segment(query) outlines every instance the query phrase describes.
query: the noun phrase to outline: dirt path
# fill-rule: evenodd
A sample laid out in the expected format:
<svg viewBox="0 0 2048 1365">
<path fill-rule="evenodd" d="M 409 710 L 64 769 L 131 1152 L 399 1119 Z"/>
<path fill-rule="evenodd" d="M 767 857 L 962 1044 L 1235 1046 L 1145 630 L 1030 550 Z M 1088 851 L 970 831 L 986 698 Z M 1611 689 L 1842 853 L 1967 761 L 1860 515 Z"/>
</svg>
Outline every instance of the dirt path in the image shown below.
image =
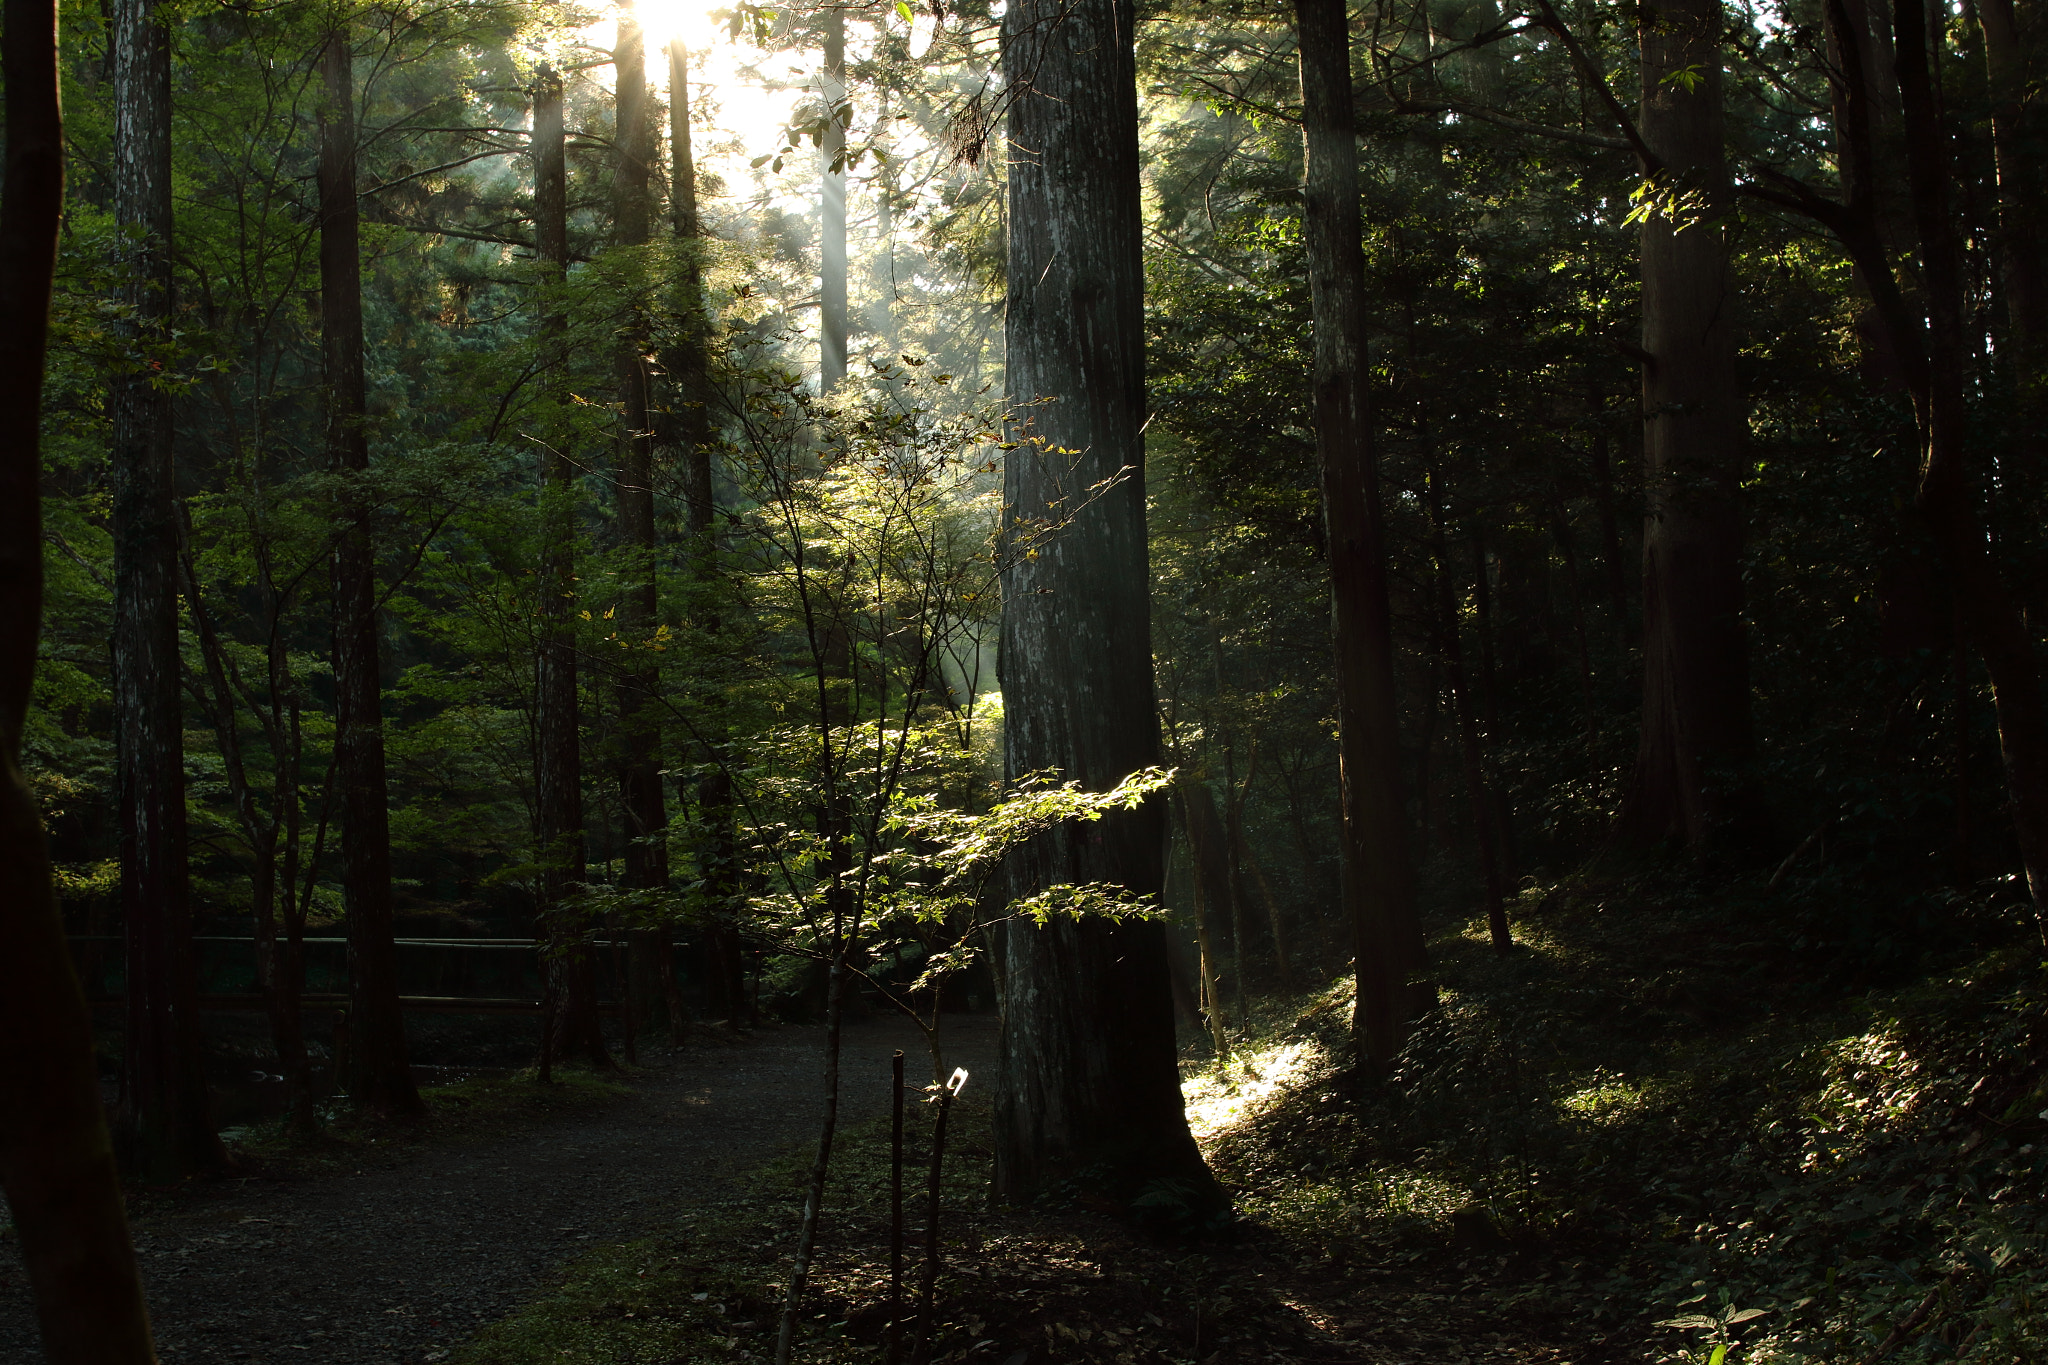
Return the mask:
<svg viewBox="0 0 2048 1365">
<path fill-rule="evenodd" d="M 537 1280 L 587 1246 L 633 1236 L 684 1206 L 716 1195 L 732 1176 L 816 1132 L 822 1029 L 789 1027 L 733 1048 L 694 1048 L 636 1079 L 637 1097 L 604 1112 L 532 1130 L 500 1145 L 422 1154 L 389 1169 L 303 1183 L 232 1182 L 185 1208 L 145 1220 L 135 1229 L 162 1360 L 168 1365 L 254 1360 L 312 1365 L 414 1365 L 429 1362 L 532 1295 Z M 870 1021 L 847 1030 L 845 1111 L 853 1122 L 886 1112 L 890 1050 L 905 1049 L 915 1082 L 924 1048 L 914 1029 L 897 1021 Z M 12 1250 L 0 1254 L 0 1365 L 42 1365 L 21 1263 Z M 949 1063 L 979 1069 L 993 1058 L 993 1020 L 949 1019 Z"/>
</svg>

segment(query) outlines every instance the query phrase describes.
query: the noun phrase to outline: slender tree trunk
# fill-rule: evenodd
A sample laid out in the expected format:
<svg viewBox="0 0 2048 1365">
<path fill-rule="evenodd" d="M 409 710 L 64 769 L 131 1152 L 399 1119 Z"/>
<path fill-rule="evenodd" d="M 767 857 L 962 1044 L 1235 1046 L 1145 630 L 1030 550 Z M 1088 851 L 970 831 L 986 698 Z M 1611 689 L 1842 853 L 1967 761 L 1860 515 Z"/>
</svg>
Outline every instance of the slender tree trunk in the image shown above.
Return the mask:
<svg viewBox="0 0 2048 1365">
<path fill-rule="evenodd" d="M 1160 757 L 1150 638 L 1143 462 L 1143 284 L 1133 6 L 1129 0 L 1013 0 L 1003 14 L 1003 60 L 1013 79 L 1030 79 L 1009 114 L 1009 138 L 1035 154 L 1009 160 L 1007 396 L 1016 419 L 1004 475 L 1011 544 L 1033 533 L 1020 510 L 1071 518 L 1035 544 L 1035 555 L 1006 554 L 1001 651 L 1008 776 L 1054 767 L 1089 790 L 1106 790 Z M 1187 1128 L 1180 1093 L 1163 930 L 1156 924 L 1090 922 L 1008 926 L 1002 944 L 1005 1001 L 997 1107 L 996 1189 L 1005 1197 L 1025 1200 L 1067 1179 L 1090 1178 L 1115 1197 L 1131 1198 L 1159 1180 L 1176 1181 L 1199 1216 L 1225 1204 Z M 1046 835 L 1012 857 L 1012 890 L 1019 895 L 1062 882 L 1108 882 L 1144 896 L 1160 890 L 1164 804 L 1159 802 Z"/>
<path fill-rule="evenodd" d="M 1930 74 L 1926 13 L 1921 0 L 1894 0 L 1894 34 L 1910 189 L 1921 244 L 1921 274 L 1928 315 L 1927 388 L 1915 396 L 1923 449 L 1918 509 L 1940 549 L 1967 629 L 1991 680 L 2016 837 L 2033 904 L 2048 940 L 2048 935 L 2048 776 L 2048 727 L 2034 642 L 2018 600 L 1991 554 L 1967 465 L 1968 423 L 1963 355 L 1964 283 L 1948 193 L 1951 168 Z"/>
<path fill-rule="evenodd" d="M 696 197 L 686 49 L 678 42 L 670 48 L 671 196 L 672 232 L 683 248 L 678 310 L 684 321 L 668 368 L 675 378 L 671 409 L 681 468 L 693 615 L 698 628 L 714 638 L 723 625 L 716 601 L 718 574 L 707 324 L 702 297 L 701 261 L 703 248 Z M 704 958 L 707 1011 L 738 1025 L 751 1017 L 745 980 L 745 950 L 737 928 L 741 889 L 737 856 L 736 817 L 719 691 L 709 686 L 696 698 L 704 713 L 699 725 L 705 770 L 695 785 L 698 848 L 695 856 L 708 907 Z"/>
<path fill-rule="evenodd" d="M 2031 88 L 2039 76 L 2013 0 L 1977 0 L 1991 102 L 1991 123 L 1998 182 L 1999 236 L 1997 247 L 2011 338 L 2018 360 L 2026 414 L 2041 412 L 2043 348 L 2048 346 L 2048 278 L 2044 278 L 2042 255 L 2039 157 L 2039 115 L 2033 104 L 2039 97 Z"/>
<path fill-rule="evenodd" d="M 0 1179 L 34 1298 L 45 1358 L 52 1365 L 153 1365 L 155 1358 L 109 1133 L 103 1116 L 88 1006 L 73 968 L 54 892 L 40 812 L 20 766 L 21 744 L 39 650 L 42 604 L 40 420 L 50 297 L 63 202 L 64 135 L 59 94 L 56 7 L 52 0 L 6 0 L 0 38 L 4 83 L 5 172 L 0 194 Z"/>
<path fill-rule="evenodd" d="M 541 868 L 537 894 L 541 935 L 548 944 L 544 964 L 548 998 L 553 1004 L 543 1055 L 547 1060 L 580 1056 L 599 1069 L 613 1066 L 603 1038 L 593 954 L 571 903 L 586 880 L 576 622 L 574 463 L 557 444 L 550 447 L 542 496 L 543 594 L 536 693 L 536 807 Z M 532 143 L 535 162 L 536 239 L 543 270 L 543 289 L 552 294 L 563 288 L 568 265 L 566 168 L 561 77 L 545 65 L 536 74 Z M 565 323 L 556 297 L 543 302 L 542 332 L 548 370 L 560 372 Z"/>
<path fill-rule="evenodd" d="M 1306 241 L 1315 325 L 1314 408 L 1331 581 L 1343 817 L 1343 900 L 1354 943 L 1356 986 L 1354 1036 L 1360 1062 L 1376 1068 L 1390 1062 L 1431 993 L 1417 979 L 1426 962 L 1415 898 L 1412 835 L 1402 794 L 1383 515 L 1373 449 L 1365 356 L 1365 288 L 1347 12 L 1344 0 L 1296 0 L 1296 15 L 1304 112 Z"/>
<path fill-rule="evenodd" d="M 827 118 L 821 145 L 822 176 L 821 197 L 821 392 L 831 392 L 846 377 L 848 350 L 848 293 L 846 217 L 845 130 L 837 115 L 846 98 L 844 65 L 845 25 L 844 10 L 836 5 L 827 10 L 822 90 Z"/>
<path fill-rule="evenodd" d="M 1292 987 L 1292 970 L 1287 936 L 1281 911 L 1260 861 L 1245 836 L 1243 812 L 1258 771 L 1259 755 L 1258 735 L 1254 733 L 1249 742 L 1246 773 L 1236 798 L 1236 812 L 1231 831 L 1234 852 L 1241 868 L 1248 866 L 1259 887 L 1263 903 L 1268 913 L 1278 974 L 1283 987 Z"/>
<path fill-rule="evenodd" d="M 292 1123 L 301 1132 L 311 1126 L 309 1069 L 300 1014 L 298 980 L 287 970 L 285 946 L 279 939 L 280 841 L 285 783 L 278 783 L 279 801 L 267 815 L 259 808 L 242 750 L 233 688 L 225 655 L 204 598 L 189 551 L 180 557 L 187 602 L 200 646 L 223 772 L 255 864 L 251 881 L 252 916 L 257 980 L 269 1017 L 277 1063 L 290 1082 Z M 281 778 L 295 766 L 296 756 L 273 724 L 266 736 Z M 281 641 L 282 635 L 273 622 L 272 639 Z M 283 885 L 284 899 L 289 902 L 292 887 Z"/>
<path fill-rule="evenodd" d="M 394 1117 L 415 1117 L 425 1112 L 411 1074 L 399 995 L 393 924 L 394 906 L 383 732 L 375 551 L 369 524 L 371 498 L 361 486 L 369 468 L 364 371 L 352 60 L 348 31 L 340 26 L 328 34 L 321 57 L 324 89 L 319 170 L 322 330 L 328 394 L 327 439 L 330 467 L 348 483 L 331 565 L 336 709 L 335 761 L 341 800 L 341 823 L 350 984 L 348 1092 L 358 1107 Z"/>
<path fill-rule="evenodd" d="M 623 881 L 626 888 L 654 893 L 668 886 L 667 817 L 661 778 L 662 737 L 660 652 L 654 648 L 658 611 L 656 572 L 657 541 L 652 455 L 654 436 L 646 325 L 634 322 L 618 361 L 625 428 L 621 438 L 617 502 L 619 529 L 629 555 L 628 586 L 618 619 L 628 661 L 618 678 L 620 795 L 626 838 Z M 655 154 L 643 36 L 631 5 L 621 9 L 615 52 L 618 163 L 615 172 L 615 241 L 624 248 L 645 247 L 651 235 L 650 173 Z M 666 931 L 643 928 L 629 933 L 629 993 L 633 1010 L 644 1019 L 674 995 L 674 968 Z"/>
<path fill-rule="evenodd" d="M 1694 202 L 1648 218 L 1640 230 L 1645 475 L 1643 697 L 1639 751 L 1617 830 L 1627 842 L 1646 846 L 1670 840 L 1697 851 L 1744 812 L 1741 771 L 1752 751 L 1741 571 L 1743 528 L 1738 495 L 1743 439 L 1726 245 L 1719 221 L 1729 197 L 1722 137 L 1719 0 L 1675 0 L 1643 15 L 1640 134 L 1663 164 L 1662 185 Z"/>
<path fill-rule="evenodd" d="M 1485 907 L 1492 946 L 1497 953 L 1507 953 L 1513 945 L 1506 913 L 1504 882 L 1493 814 L 1493 795 L 1486 779 L 1483 749 L 1465 675 L 1462 641 L 1451 583 L 1451 566 L 1444 526 L 1446 515 L 1438 487 L 1439 473 L 1430 471 L 1432 553 L 1436 563 L 1436 611 L 1439 654 L 1446 670 L 1459 737 L 1463 774 L 1471 808 L 1485 897 Z"/>
<path fill-rule="evenodd" d="M 127 1055 L 122 1087 L 122 1126 L 131 1170 L 147 1180 L 169 1180 L 226 1163 L 212 1126 L 197 996 L 187 865 L 176 572 L 175 485 L 171 391 L 151 381 L 154 351 L 170 343 L 172 233 L 169 32 L 153 0 L 121 0 L 113 10 L 115 213 L 122 240 L 137 368 L 111 382 L 114 572 L 113 682 L 122 899 L 127 951 Z"/>
<path fill-rule="evenodd" d="M 1205 809 L 1190 792 L 1198 790 L 1201 803 L 1209 800 L 1206 787 L 1190 779 L 1180 791 L 1183 821 L 1189 847 L 1194 926 L 1197 942 L 1201 1016 L 1210 1034 L 1215 1056 L 1220 1060 L 1229 1057 L 1227 1020 L 1220 993 L 1219 976 L 1211 931 L 1211 910 L 1216 901 L 1215 891 L 1219 880 L 1213 868 L 1215 852 L 1213 841 L 1215 819 L 1212 802 Z"/>
</svg>

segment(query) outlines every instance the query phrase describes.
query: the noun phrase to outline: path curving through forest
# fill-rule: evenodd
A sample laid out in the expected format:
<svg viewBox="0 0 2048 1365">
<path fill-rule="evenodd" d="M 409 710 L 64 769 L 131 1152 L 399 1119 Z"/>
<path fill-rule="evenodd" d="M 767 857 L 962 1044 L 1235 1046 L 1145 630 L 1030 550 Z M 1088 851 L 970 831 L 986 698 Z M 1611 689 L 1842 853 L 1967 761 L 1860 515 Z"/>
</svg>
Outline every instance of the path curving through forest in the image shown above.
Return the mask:
<svg viewBox="0 0 2048 1365">
<path fill-rule="evenodd" d="M 657 1228 L 682 1208 L 718 1196 L 736 1175 L 816 1133 L 824 1030 L 792 1027 L 768 1031 L 734 1047 L 691 1047 L 638 1073 L 635 1097 L 604 1110 L 528 1128 L 501 1143 L 421 1153 L 381 1170 L 305 1181 L 231 1180 L 182 1206 L 139 1220 L 136 1239 L 163 1365 L 250 1361 L 335 1365 L 426 1365 L 532 1296 L 550 1273 L 585 1249 Z M 878 1019 L 851 1024 L 845 1033 L 844 1119 L 856 1123 L 886 1113 L 890 1051 L 903 1048 L 912 1078 L 921 1075 L 922 1037 L 905 1020 Z M 0 1365 L 41 1365 L 43 1361 L 21 1263 L 12 1246 L 0 1256 Z M 981 1069 L 994 1057 L 993 1017 L 948 1018 L 947 1063 Z"/>
</svg>

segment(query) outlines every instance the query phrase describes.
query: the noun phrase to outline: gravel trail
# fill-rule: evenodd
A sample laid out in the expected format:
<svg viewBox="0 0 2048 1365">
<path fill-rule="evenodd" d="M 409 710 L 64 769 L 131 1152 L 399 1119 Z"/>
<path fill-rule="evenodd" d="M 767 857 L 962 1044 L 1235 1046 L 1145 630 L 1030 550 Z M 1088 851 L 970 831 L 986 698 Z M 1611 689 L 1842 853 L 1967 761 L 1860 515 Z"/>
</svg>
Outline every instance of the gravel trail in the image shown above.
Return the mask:
<svg viewBox="0 0 2048 1365">
<path fill-rule="evenodd" d="M 415 1365 L 431 1361 L 529 1298 L 553 1269 L 594 1244 L 624 1239 L 665 1222 L 676 1210 L 719 1194 L 735 1174 L 816 1133 L 823 1029 L 785 1027 L 731 1048 L 693 1047 L 637 1075 L 635 1097 L 603 1111 L 529 1129 L 503 1143 L 415 1155 L 390 1168 L 306 1182 L 228 1181 L 178 1209 L 141 1220 L 135 1234 L 163 1365 L 254 1360 L 309 1365 Z M 903 1020 L 851 1023 L 845 1034 L 843 1116 L 854 1123 L 886 1112 L 890 1050 L 903 1048 L 913 1085 L 921 1079 L 922 1038 Z M 0 1256 L 0 1365 L 42 1365 L 22 1264 L 10 1241 Z M 994 1020 L 963 1016 L 947 1020 L 949 1063 L 980 1070 L 994 1057 Z"/>
</svg>

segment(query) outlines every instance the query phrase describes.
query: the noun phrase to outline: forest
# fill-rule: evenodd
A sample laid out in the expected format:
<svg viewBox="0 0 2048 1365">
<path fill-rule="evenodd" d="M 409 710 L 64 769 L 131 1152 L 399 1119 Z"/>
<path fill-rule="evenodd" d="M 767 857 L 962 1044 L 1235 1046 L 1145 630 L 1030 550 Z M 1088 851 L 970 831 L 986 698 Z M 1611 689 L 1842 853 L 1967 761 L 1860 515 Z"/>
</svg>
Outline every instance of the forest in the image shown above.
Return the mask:
<svg viewBox="0 0 2048 1365">
<path fill-rule="evenodd" d="M 2048 14 L 2030 0 L 198 0 L 3 0 L 5 182 L 0 207 L 0 1365 L 220 1362 L 1286 1365 L 1813 1365 L 2048 1360 Z"/>
</svg>

